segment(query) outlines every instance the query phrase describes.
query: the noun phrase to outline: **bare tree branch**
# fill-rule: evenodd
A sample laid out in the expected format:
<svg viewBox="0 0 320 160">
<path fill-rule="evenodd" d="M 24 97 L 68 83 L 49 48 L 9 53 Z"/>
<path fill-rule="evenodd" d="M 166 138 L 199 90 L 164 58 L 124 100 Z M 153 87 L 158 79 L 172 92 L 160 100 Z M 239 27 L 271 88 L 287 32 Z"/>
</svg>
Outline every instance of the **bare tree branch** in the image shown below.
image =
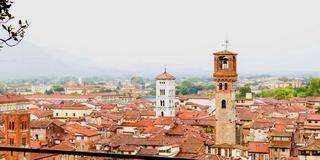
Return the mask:
<svg viewBox="0 0 320 160">
<path fill-rule="evenodd" d="M 15 26 L 19 29 L 15 29 L 14 25 L 8 24 L 12 19 L 13 21 L 14 17 L 9 11 L 13 3 L 13 1 L 9 0 L 0 0 L 0 23 L 2 26 L 2 28 L 0 28 L 1 31 L 1 29 L 5 32 L 7 32 L 7 36 L 3 38 L 0 37 L 0 48 L 4 47 L 3 46 L 3 45 L 11 47 L 15 46 L 21 42 L 24 37 L 25 33 L 25 30 L 29 27 L 29 23 L 27 21 L 21 22 L 23 21 L 19 20 L 17 25 Z"/>
</svg>

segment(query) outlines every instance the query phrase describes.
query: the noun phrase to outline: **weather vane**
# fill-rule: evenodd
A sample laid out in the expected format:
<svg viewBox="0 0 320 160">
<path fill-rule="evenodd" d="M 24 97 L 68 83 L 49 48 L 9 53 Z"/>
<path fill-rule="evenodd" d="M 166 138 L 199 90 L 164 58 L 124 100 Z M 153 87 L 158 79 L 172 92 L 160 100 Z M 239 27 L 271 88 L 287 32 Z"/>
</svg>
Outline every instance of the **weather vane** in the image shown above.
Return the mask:
<svg viewBox="0 0 320 160">
<path fill-rule="evenodd" d="M 225 40 L 225 44 L 223 44 L 221 45 L 225 47 L 225 51 L 227 51 L 229 46 L 232 46 L 230 45 L 228 40 Z"/>
</svg>

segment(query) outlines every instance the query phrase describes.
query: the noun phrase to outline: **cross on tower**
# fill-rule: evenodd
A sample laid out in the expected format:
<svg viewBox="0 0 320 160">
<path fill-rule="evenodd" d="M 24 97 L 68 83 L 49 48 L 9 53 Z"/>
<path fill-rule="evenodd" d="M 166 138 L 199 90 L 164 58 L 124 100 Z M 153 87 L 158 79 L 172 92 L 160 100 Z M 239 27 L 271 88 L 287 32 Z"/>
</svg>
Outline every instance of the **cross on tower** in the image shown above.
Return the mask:
<svg viewBox="0 0 320 160">
<path fill-rule="evenodd" d="M 228 40 L 225 40 L 225 44 L 223 44 L 221 45 L 225 47 L 225 51 L 227 51 L 229 46 L 232 46 L 230 45 Z"/>
</svg>

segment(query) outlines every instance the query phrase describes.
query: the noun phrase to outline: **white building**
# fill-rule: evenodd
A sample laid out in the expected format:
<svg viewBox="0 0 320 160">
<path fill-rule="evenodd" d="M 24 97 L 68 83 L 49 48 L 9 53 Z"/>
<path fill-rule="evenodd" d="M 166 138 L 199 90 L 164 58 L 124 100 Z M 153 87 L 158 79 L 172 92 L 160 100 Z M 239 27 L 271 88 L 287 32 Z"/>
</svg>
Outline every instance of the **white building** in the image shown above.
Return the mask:
<svg viewBox="0 0 320 160">
<path fill-rule="evenodd" d="M 171 117 L 175 116 L 175 77 L 165 71 L 164 72 L 156 77 L 156 116 L 159 117 Z"/>
<path fill-rule="evenodd" d="M 13 95 L 8 95 L 0 96 L 0 112 L 12 111 L 21 110 L 25 110 L 29 109 L 31 105 L 28 99 L 24 98 L 23 96 L 17 95 L 11 94 Z"/>
<path fill-rule="evenodd" d="M 64 119 L 69 118 L 80 118 L 85 116 L 91 114 L 92 110 L 92 109 L 84 105 L 80 104 L 64 104 L 57 106 L 53 108 L 52 107 L 53 113 L 53 117 L 58 118 Z"/>
</svg>

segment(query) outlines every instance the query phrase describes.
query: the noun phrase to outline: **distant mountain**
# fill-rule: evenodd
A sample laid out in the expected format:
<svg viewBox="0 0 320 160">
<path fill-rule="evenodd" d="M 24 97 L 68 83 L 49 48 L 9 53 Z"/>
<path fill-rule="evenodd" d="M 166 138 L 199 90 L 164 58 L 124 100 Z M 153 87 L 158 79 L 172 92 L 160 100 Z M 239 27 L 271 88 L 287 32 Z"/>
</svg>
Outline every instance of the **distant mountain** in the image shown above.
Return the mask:
<svg viewBox="0 0 320 160">
<path fill-rule="evenodd" d="M 98 76 L 96 75 L 112 76 L 119 75 L 118 73 L 122 71 L 114 69 L 99 67 L 92 61 L 88 58 L 65 53 L 62 51 L 56 51 L 47 49 L 25 42 L 15 47 L 11 48 L 5 48 L 0 51 L 0 78 L 2 79 L 21 78 L 25 78 L 45 76 Z"/>
<path fill-rule="evenodd" d="M 163 66 L 148 66 L 148 64 L 141 64 L 125 69 L 118 69 L 117 66 L 111 66 L 107 63 L 113 59 L 106 59 L 104 64 L 99 65 L 90 59 L 90 57 L 85 57 L 81 55 L 67 53 L 62 51 L 44 48 L 24 41 L 24 42 L 13 48 L 5 48 L 0 51 L 0 79 L 34 78 L 40 77 L 73 76 L 89 77 L 90 76 L 101 76 L 113 78 L 118 77 L 142 76 L 144 77 L 153 78 L 158 74 L 164 70 Z M 178 78 L 191 77 L 197 77 L 212 78 L 212 64 L 208 63 L 209 64 L 199 64 L 199 66 L 185 66 L 187 67 L 169 66 L 167 69 Z M 320 76 L 320 71 L 290 71 L 268 72 L 240 72 L 239 74 L 245 76 L 252 76 L 264 74 L 273 75 L 289 76 L 293 75 L 316 76 Z"/>
</svg>

